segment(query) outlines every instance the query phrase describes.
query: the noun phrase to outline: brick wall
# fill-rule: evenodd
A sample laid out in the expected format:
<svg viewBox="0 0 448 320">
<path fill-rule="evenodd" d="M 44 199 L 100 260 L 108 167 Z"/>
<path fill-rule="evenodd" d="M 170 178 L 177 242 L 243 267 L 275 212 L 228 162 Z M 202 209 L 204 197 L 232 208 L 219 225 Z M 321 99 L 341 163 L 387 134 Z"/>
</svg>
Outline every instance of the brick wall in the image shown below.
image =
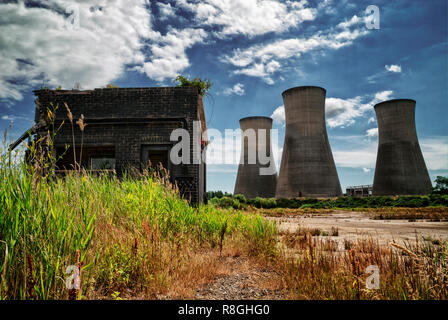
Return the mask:
<svg viewBox="0 0 448 320">
<path fill-rule="evenodd" d="M 116 170 L 119 174 L 130 166 L 142 170 L 142 153 L 146 148 L 161 147 L 169 148 L 177 142 L 170 141 L 171 132 L 177 128 L 186 128 L 190 134 L 190 157 L 193 158 L 193 121 L 201 120 L 202 100 L 195 87 L 158 87 L 156 88 L 133 88 L 99 89 L 88 91 L 70 91 L 40 90 L 34 92 L 44 109 L 50 107 L 50 103 L 58 107 L 56 114 L 56 124 L 65 119 L 65 123 L 56 135 L 55 146 L 61 149 L 67 144 L 72 145 L 72 129 L 63 103 L 66 102 L 74 116 L 75 122 L 83 113 L 87 126 L 84 133 L 84 146 L 90 150 L 102 147 L 113 147 L 115 151 Z M 202 201 L 205 188 L 205 172 L 199 173 L 203 166 L 196 164 L 183 164 L 179 165 L 169 165 L 171 179 L 179 184 L 184 194 L 194 202 Z M 76 148 L 80 148 L 81 134 L 79 127 L 75 125 L 75 140 Z M 36 123 L 46 117 L 46 110 L 42 110 L 36 107 Z M 65 157 L 66 161 L 73 163 L 73 152 L 69 151 Z"/>
</svg>

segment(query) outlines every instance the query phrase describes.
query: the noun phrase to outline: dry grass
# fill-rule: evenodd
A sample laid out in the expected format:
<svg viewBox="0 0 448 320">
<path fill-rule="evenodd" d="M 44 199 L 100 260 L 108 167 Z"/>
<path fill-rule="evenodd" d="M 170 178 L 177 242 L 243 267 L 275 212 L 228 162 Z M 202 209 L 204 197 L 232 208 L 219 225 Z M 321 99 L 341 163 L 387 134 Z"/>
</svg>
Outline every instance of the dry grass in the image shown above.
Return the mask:
<svg viewBox="0 0 448 320">
<path fill-rule="evenodd" d="M 290 299 L 448 299 L 448 242 L 442 242 L 439 246 L 424 242 L 402 245 L 393 243 L 386 247 L 380 246 L 378 242 L 371 238 L 354 241 L 346 241 L 343 248 L 339 248 L 333 240 L 320 238 L 313 238 L 311 234 L 290 233 L 281 235 L 281 241 L 285 248 L 279 256 L 275 263 L 275 267 L 282 275 L 282 288 L 287 292 Z M 368 290 L 365 285 L 367 276 L 366 268 L 371 265 L 377 265 L 380 271 L 380 290 Z"/>
<path fill-rule="evenodd" d="M 372 215 L 373 219 L 382 219 L 386 220 L 401 219 L 406 219 L 411 221 L 422 220 L 428 220 L 437 222 L 440 221 L 448 221 L 448 208 L 444 207 L 435 207 L 413 208 L 400 208 L 380 208 L 360 209 L 359 211 L 365 212 Z"/>
<path fill-rule="evenodd" d="M 296 216 L 298 215 L 303 216 L 315 214 L 320 214 L 331 213 L 336 210 L 330 209 L 322 209 L 306 208 L 300 209 L 302 208 L 291 209 L 293 208 L 279 208 L 267 209 L 261 208 L 249 207 L 245 210 L 248 212 L 251 212 L 259 214 L 270 217 L 279 217 Z"/>
<path fill-rule="evenodd" d="M 86 260 L 95 260 L 95 256 L 106 257 L 103 261 L 98 261 L 97 266 L 89 275 L 89 279 L 85 279 L 90 286 L 86 299 L 109 299 L 113 298 L 128 299 L 193 299 L 197 288 L 201 285 L 210 282 L 218 275 L 232 273 L 228 265 L 222 263 L 224 256 L 248 256 L 252 249 L 245 239 L 237 235 L 228 237 L 223 245 L 223 249 L 206 244 L 201 244 L 185 235 L 180 235 L 172 237 L 168 240 L 163 237 L 157 227 L 152 227 L 148 224 L 143 223 L 141 230 L 126 231 L 107 224 L 99 226 L 98 240 L 94 239 Z"/>
<path fill-rule="evenodd" d="M 394 208 L 358 208 L 356 211 L 365 213 L 375 219 L 391 220 L 396 219 L 404 219 L 412 221 L 421 220 L 427 220 L 436 222 L 441 221 L 448 221 L 448 207 L 432 207 L 414 208 L 396 207 Z M 322 215 L 334 212 L 338 210 L 328 209 L 316 209 L 312 208 L 294 209 L 285 208 L 263 209 L 258 209 L 251 207 L 246 211 L 257 213 L 269 217 L 284 217 L 299 216 Z M 353 211 L 353 209 L 346 209 L 349 211 Z"/>
</svg>

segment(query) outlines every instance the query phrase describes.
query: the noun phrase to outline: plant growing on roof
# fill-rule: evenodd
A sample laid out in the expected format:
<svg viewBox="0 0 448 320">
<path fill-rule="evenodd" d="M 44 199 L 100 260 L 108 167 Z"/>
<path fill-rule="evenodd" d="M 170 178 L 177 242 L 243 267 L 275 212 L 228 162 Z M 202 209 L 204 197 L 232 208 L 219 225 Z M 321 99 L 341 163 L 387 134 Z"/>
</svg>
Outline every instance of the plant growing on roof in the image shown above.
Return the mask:
<svg viewBox="0 0 448 320">
<path fill-rule="evenodd" d="M 176 83 L 177 88 L 178 87 L 186 87 L 193 86 L 198 88 L 199 92 L 200 95 L 203 96 L 208 93 L 208 92 L 213 84 L 212 82 L 206 79 L 202 80 L 202 78 L 195 78 L 191 80 L 181 75 L 179 75 L 175 78 L 174 83 Z"/>
</svg>

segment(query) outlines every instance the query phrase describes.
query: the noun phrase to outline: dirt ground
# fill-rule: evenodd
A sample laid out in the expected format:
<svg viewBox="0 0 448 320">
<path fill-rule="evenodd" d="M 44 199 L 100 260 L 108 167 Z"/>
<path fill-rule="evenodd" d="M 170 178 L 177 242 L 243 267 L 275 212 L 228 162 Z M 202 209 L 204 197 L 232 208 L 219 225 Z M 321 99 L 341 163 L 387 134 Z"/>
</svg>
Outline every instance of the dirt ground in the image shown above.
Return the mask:
<svg viewBox="0 0 448 320">
<path fill-rule="evenodd" d="M 317 228 L 331 235 L 332 228 L 337 228 L 338 232 L 338 236 L 333 236 L 325 237 L 343 243 L 345 238 L 352 241 L 361 238 L 372 237 L 378 240 L 380 244 L 385 245 L 393 241 L 399 243 L 416 241 L 416 237 L 420 241 L 427 239 L 448 239 L 448 222 L 430 222 L 423 220 L 417 220 L 413 223 L 406 219 L 382 220 L 376 220 L 364 212 L 346 211 L 336 211 L 329 213 L 315 213 L 308 215 L 296 215 L 281 217 L 266 217 L 276 221 L 279 231 L 294 231 L 300 228 Z"/>
</svg>

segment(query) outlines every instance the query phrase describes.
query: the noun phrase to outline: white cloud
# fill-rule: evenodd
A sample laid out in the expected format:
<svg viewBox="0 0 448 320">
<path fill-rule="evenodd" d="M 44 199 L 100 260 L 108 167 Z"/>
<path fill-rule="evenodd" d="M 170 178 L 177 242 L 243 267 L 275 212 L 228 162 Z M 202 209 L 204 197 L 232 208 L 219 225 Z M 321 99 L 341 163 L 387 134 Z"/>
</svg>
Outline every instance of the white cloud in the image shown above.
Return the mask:
<svg viewBox="0 0 448 320">
<path fill-rule="evenodd" d="M 9 121 L 13 121 L 17 118 L 13 115 L 3 115 L 1 118 L 1 120 Z"/>
<path fill-rule="evenodd" d="M 223 91 L 224 95 L 231 95 L 233 94 L 241 96 L 245 94 L 244 85 L 240 83 L 236 83 L 232 88 L 228 88 Z"/>
<path fill-rule="evenodd" d="M 331 141 L 331 145 L 335 162 L 338 167 L 365 169 L 375 169 L 377 148 L 378 145 L 376 140 L 366 140 L 364 135 L 359 135 L 341 136 L 339 135 L 331 135 L 329 137 Z"/>
<path fill-rule="evenodd" d="M 352 148 L 344 150 L 333 148 L 333 154 L 335 162 L 338 167 L 363 168 L 374 168 L 376 163 L 376 146 L 371 146 L 369 147 L 360 148 L 352 149 Z"/>
<path fill-rule="evenodd" d="M 385 65 L 385 69 L 389 72 L 396 73 L 401 73 L 402 69 L 401 66 L 397 65 Z"/>
<path fill-rule="evenodd" d="M 168 3 L 166 4 L 158 2 L 157 4 L 159 11 L 159 16 L 158 18 L 163 21 L 169 19 L 167 18 L 176 17 L 175 9 L 172 7 L 170 3 Z"/>
<path fill-rule="evenodd" d="M 337 27 L 345 29 L 357 24 L 360 24 L 358 23 L 362 22 L 360 18 L 356 15 L 354 15 L 350 20 L 342 22 L 337 25 Z"/>
<path fill-rule="evenodd" d="M 304 21 L 314 20 L 317 14 L 317 10 L 312 8 L 307 8 L 307 1 L 303 0 L 299 1 L 251 0 L 238 1 L 232 0 L 207 0 L 197 1 L 177 0 L 176 5 L 193 13 L 195 22 L 203 26 L 209 26 L 220 27 L 220 31 L 215 34 L 219 37 L 226 37 L 239 34 L 251 37 L 271 32 L 283 32 L 293 27 L 296 27 Z"/>
<path fill-rule="evenodd" d="M 326 101 L 326 107 L 325 105 L 327 123 L 331 128 L 338 127 L 343 127 L 352 125 L 355 121 L 355 119 L 361 116 L 362 112 L 359 108 L 360 103 L 361 99 L 359 96 L 355 98 L 346 100 L 338 98 L 327 98 Z"/>
<path fill-rule="evenodd" d="M 346 127 L 354 124 L 357 118 L 363 117 L 368 112 L 373 112 L 373 107 L 376 103 L 387 100 L 393 95 L 393 91 L 384 91 L 376 93 L 373 97 L 368 95 L 364 96 L 360 96 L 349 99 L 334 98 L 332 97 L 326 98 L 325 105 L 326 119 L 327 123 L 330 128 L 341 127 Z M 285 115 L 284 106 L 280 106 L 275 110 L 271 116 L 276 123 L 285 123 Z M 371 116 L 367 122 L 370 123 L 376 121 Z M 361 102 L 365 100 L 370 98 L 370 101 L 366 103 Z"/>
<path fill-rule="evenodd" d="M 337 166 L 344 167 L 374 169 L 376 164 L 376 160 L 378 144 L 377 139 L 370 139 L 366 140 L 363 136 L 359 135 L 349 136 L 350 137 L 338 136 L 331 136 L 333 154 Z M 419 141 L 425 161 L 428 170 L 448 170 L 448 136 L 433 136 L 431 137 L 422 137 Z"/>
<path fill-rule="evenodd" d="M 187 28 L 182 30 L 172 29 L 164 36 L 159 37 L 157 41 L 150 46 L 152 54 L 149 59 L 149 61 L 144 62 L 143 66 L 135 68 L 139 71 L 146 73 L 147 76 L 153 79 L 161 82 L 168 78 L 169 79 L 173 79 L 183 70 L 190 66 L 190 62 L 186 53 L 186 49 L 190 48 L 197 43 L 202 43 L 207 36 L 206 32 L 202 29 Z"/>
<path fill-rule="evenodd" d="M 344 127 L 349 126 L 355 123 L 356 119 L 364 116 L 370 112 L 374 112 L 374 104 L 391 99 L 393 92 L 391 89 L 386 91 L 378 92 L 372 97 L 368 95 L 355 97 L 350 99 L 328 98 L 326 100 L 326 115 L 327 123 L 331 128 L 338 127 Z M 372 117 L 366 122 L 371 123 L 372 121 Z M 368 103 L 361 103 L 367 99 Z"/>
<path fill-rule="evenodd" d="M 239 48 L 235 49 L 230 55 L 225 55 L 221 57 L 221 61 L 226 62 L 238 68 L 232 72 L 235 74 L 244 74 L 250 76 L 262 78 L 268 82 L 273 82 L 271 75 L 280 69 L 282 60 L 294 58 L 298 58 L 305 53 L 320 49 L 332 49 L 336 50 L 352 44 L 354 40 L 367 34 L 368 30 L 364 28 L 354 29 L 352 30 L 348 28 L 358 23 L 353 22 L 344 24 L 340 24 L 338 30 L 332 29 L 325 32 L 320 31 L 308 38 L 295 38 L 278 40 L 265 44 L 257 44 L 243 50 Z"/>
<path fill-rule="evenodd" d="M 237 129 L 233 130 L 229 129 L 224 132 L 221 132 L 215 129 L 210 129 L 207 132 L 211 141 L 207 149 L 207 161 L 208 169 L 211 165 L 213 168 L 213 172 L 228 172 L 233 168 L 237 169 L 237 166 L 233 167 L 230 165 L 239 165 L 241 154 L 241 130 Z M 271 129 L 271 141 L 273 156 L 277 171 L 278 172 L 282 155 L 283 149 L 282 145 L 279 144 L 284 142 L 279 140 L 277 129 Z"/>
<path fill-rule="evenodd" d="M 392 90 L 388 90 L 384 91 L 376 93 L 374 99 L 369 103 L 372 105 L 377 104 L 377 103 L 389 100 L 392 98 L 393 92 Z"/>
<path fill-rule="evenodd" d="M 271 116 L 272 120 L 273 118 L 274 123 L 280 124 L 284 124 L 285 122 L 285 112 L 284 105 L 282 105 L 275 109 Z"/>
<path fill-rule="evenodd" d="M 376 121 L 374 117 L 370 117 L 368 120 L 368 124 L 373 123 Z"/>
<path fill-rule="evenodd" d="M 435 136 L 433 137 L 425 137 L 419 140 L 426 164 L 429 170 L 448 170 L 448 136 Z"/>
<path fill-rule="evenodd" d="M 379 72 L 367 77 L 366 80 L 371 83 L 375 83 L 381 81 L 385 81 L 385 80 L 391 72 L 392 73 L 400 73 L 403 71 L 402 70 L 401 66 L 397 65 L 385 65 L 385 70 L 383 70 Z"/>
<path fill-rule="evenodd" d="M 87 2 L 80 0 L 50 0 L 45 3 L 46 7 L 26 7 L 21 3 L 0 4 L 0 65 L 0 98 L 22 99 L 22 91 L 40 87 L 44 78 L 47 86 L 56 86 L 60 85 L 64 88 L 72 88 L 75 82 L 80 82 L 83 88 L 91 88 L 103 86 L 120 76 L 127 64 L 138 64 L 143 62 L 142 39 L 148 39 L 156 34 L 151 30 L 150 13 L 146 8 L 147 0 L 135 0 L 131 6 L 125 1 L 110 1 L 96 0 Z M 67 19 L 59 12 L 73 5 L 79 8 L 79 28 L 66 28 Z"/>
<path fill-rule="evenodd" d="M 362 169 L 364 173 L 368 173 L 373 169 L 367 168 L 362 168 Z"/>
<path fill-rule="evenodd" d="M 368 129 L 366 132 L 366 136 L 370 138 L 377 137 L 378 135 L 378 128 L 371 128 L 373 129 Z"/>
<path fill-rule="evenodd" d="M 31 117 L 27 117 L 18 115 L 7 114 L 2 116 L 1 115 L 0 119 L 6 121 L 13 123 L 18 121 L 29 122 L 31 125 L 33 122 Z"/>
</svg>

